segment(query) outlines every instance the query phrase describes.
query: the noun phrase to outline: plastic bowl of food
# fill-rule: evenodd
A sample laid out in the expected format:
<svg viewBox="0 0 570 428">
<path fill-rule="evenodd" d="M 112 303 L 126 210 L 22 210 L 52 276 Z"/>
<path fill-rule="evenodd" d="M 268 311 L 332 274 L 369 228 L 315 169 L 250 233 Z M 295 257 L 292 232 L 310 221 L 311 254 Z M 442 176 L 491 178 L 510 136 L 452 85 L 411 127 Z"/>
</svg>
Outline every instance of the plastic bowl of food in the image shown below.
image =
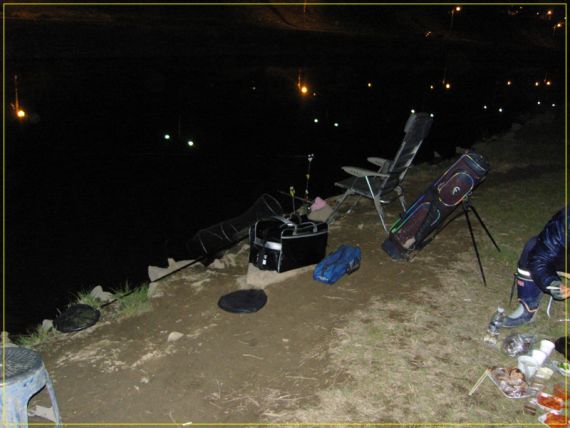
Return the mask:
<svg viewBox="0 0 570 428">
<path fill-rule="evenodd" d="M 539 379 L 546 380 L 550 379 L 554 372 L 550 368 L 546 367 L 539 367 L 536 372 L 535 377 Z"/>
<path fill-rule="evenodd" d="M 559 397 L 554 396 L 543 392 L 541 392 L 535 397 L 536 404 L 545 410 L 549 411 L 553 411 L 560 412 L 563 408 L 564 404 L 563 400 Z"/>
<path fill-rule="evenodd" d="M 569 377 L 570 375 L 570 364 L 567 362 L 557 363 L 556 367 L 559 373 L 563 375 L 564 376 Z"/>
</svg>

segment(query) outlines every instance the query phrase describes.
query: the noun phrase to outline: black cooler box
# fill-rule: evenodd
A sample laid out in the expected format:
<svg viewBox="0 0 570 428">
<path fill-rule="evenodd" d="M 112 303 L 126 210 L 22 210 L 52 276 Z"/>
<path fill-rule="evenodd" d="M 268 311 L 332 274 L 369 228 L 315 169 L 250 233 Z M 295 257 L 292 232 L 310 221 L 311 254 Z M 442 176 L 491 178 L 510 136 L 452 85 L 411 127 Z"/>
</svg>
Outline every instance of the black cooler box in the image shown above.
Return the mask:
<svg viewBox="0 0 570 428">
<path fill-rule="evenodd" d="M 328 234 L 328 223 L 303 220 L 293 220 L 277 216 L 260 220 L 250 228 L 250 253 L 249 262 L 255 265 L 258 269 L 276 271 L 280 273 L 318 263 L 325 257 Z"/>
</svg>

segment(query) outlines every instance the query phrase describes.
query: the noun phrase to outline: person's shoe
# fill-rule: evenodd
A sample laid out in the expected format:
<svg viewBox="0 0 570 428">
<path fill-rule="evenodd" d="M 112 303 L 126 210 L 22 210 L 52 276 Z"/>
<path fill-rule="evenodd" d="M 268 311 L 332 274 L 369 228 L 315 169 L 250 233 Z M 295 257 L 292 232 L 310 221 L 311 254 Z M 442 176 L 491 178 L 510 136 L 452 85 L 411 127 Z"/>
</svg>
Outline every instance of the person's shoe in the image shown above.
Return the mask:
<svg viewBox="0 0 570 428">
<path fill-rule="evenodd" d="M 505 319 L 503 323 L 502 327 L 509 328 L 517 327 L 533 322 L 537 312 L 538 308 L 533 311 L 529 311 L 525 304 L 519 303 L 518 307 L 509 315 Z"/>
</svg>

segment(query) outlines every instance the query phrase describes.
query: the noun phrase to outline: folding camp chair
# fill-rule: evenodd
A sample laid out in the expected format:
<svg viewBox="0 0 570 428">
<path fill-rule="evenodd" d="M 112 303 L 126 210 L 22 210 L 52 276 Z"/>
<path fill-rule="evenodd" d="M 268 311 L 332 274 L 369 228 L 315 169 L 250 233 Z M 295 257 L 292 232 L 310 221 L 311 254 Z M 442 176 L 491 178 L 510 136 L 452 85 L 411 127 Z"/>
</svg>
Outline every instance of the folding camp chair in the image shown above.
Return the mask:
<svg viewBox="0 0 570 428">
<path fill-rule="evenodd" d="M 335 185 L 346 190 L 335 206 L 332 213 L 327 220 L 329 224 L 333 222 L 341 206 L 350 195 L 359 195 L 353 207 L 361 197 L 372 199 L 383 227 L 388 232 L 384 219 L 383 206 L 390 203 L 398 198 L 404 211 L 406 210 L 403 190 L 401 184 L 422 143 L 428 134 L 433 121 L 433 115 L 426 113 L 412 113 L 405 124 L 404 130 L 405 136 L 397 153 L 393 160 L 372 157 L 366 159 L 380 169 L 375 171 L 349 166 L 342 167 L 342 169 L 353 177 L 335 183 Z M 351 212 L 352 208 L 346 212 Z"/>
</svg>

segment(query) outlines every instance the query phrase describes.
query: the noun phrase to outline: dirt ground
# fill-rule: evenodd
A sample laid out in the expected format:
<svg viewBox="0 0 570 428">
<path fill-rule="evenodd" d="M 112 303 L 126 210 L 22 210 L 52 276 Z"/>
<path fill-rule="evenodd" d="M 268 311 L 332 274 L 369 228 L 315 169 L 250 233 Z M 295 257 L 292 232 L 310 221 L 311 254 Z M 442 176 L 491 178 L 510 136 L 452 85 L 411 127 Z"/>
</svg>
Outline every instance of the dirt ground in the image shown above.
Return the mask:
<svg viewBox="0 0 570 428">
<path fill-rule="evenodd" d="M 390 261 L 379 247 L 382 231 L 372 212 L 348 216 L 331 227 L 329 249 L 345 243 L 361 246 L 364 256 L 360 270 L 331 287 L 314 281 L 310 270 L 289 280 L 267 286 L 268 303 L 256 314 L 230 314 L 218 308 L 217 301 L 224 294 L 246 287 L 247 251 L 239 251 L 234 266 L 216 270 L 199 267 L 182 272 L 160 286 L 166 295 L 153 301 L 153 312 L 115 324 L 102 322 L 92 330 L 77 334 L 73 339 L 60 342 L 44 355 L 57 389 L 62 414 L 67 422 L 253 422 L 267 419 L 282 410 L 317 403 L 316 391 L 350 380 L 342 371 L 330 372 L 326 366 L 328 342 L 346 321 L 346 315 L 356 310 L 365 311 L 372 297 L 385 294 L 394 300 L 412 287 L 395 285 L 393 279 L 398 278 L 398 283 L 412 283 L 417 277 L 437 284 L 436 277 L 418 263 L 404 265 Z M 173 331 L 183 333 L 182 339 L 168 343 L 167 337 Z"/>
<path fill-rule="evenodd" d="M 512 427 L 536 422 L 536 418 L 522 413 L 523 401 L 505 399 L 489 381 L 470 397 L 467 393 L 487 366 L 515 366 L 516 362 L 481 341 L 489 318 L 498 303 L 507 304 L 513 266 L 499 258 L 476 221 L 474 225 L 489 285 L 483 286 L 465 222 L 459 217 L 410 262 L 393 262 L 380 247 L 385 235 L 370 201 L 362 200 L 351 213 L 343 216 L 330 227 L 328 252 L 343 244 L 360 245 L 363 256 L 361 269 L 331 286 L 314 281 L 310 270 L 265 287 L 269 300 L 264 308 L 253 314 L 230 314 L 218 308 L 217 301 L 223 294 L 249 287 L 246 282 L 248 247 L 243 244 L 206 269 L 200 265 L 185 269 L 159 283 L 164 296 L 152 299 L 152 311 L 123 321 L 111 321 L 103 309 L 102 320 L 89 330 L 63 337 L 39 349 L 54 382 L 63 422 L 80 426 L 162 424 L 177 426 L 222 423 L 330 423 L 334 422 L 421 423 L 512 423 Z M 537 178 L 505 163 L 498 166 L 474 197 L 481 214 L 505 252 L 517 252 L 526 238 L 522 232 L 513 243 L 508 224 L 488 216 L 495 199 L 510 182 L 513 201 L 527 193 L 532 180 L 558 180 L 562 171 L 557 163 Z M 407 184 L 409 202 L 446 167 L 442 164 L 423 166 L 411 171 Z M 521 129 L 516 140 L 526 139 L 530 144 L 562 144 L 560 128 L 552 125 L 547 132 L 535 125 Z M 564 305 L 555 305 L 552 319 L 548 320 L 542 311 L 532 333 L 554 340 L 564 324 L 555 322 L 564 316 Z M 565 193 L 557 187 L 544 202 L 544 213 L 535 218 L 538 225 L 552 216 Z M 387 207 L 388 223 L 393 222 L 399 213 L 397 204 Z M 49 404 L 44 391 L 32 400 L 29 406 Z M 512 142 L 513 133 L 497 140 L 496 145 Z M 183 334 L 177 341 L 167 341 L 172 331 Z M 551 382 L 564 380 L 557 373 Z"/>
</svg>

